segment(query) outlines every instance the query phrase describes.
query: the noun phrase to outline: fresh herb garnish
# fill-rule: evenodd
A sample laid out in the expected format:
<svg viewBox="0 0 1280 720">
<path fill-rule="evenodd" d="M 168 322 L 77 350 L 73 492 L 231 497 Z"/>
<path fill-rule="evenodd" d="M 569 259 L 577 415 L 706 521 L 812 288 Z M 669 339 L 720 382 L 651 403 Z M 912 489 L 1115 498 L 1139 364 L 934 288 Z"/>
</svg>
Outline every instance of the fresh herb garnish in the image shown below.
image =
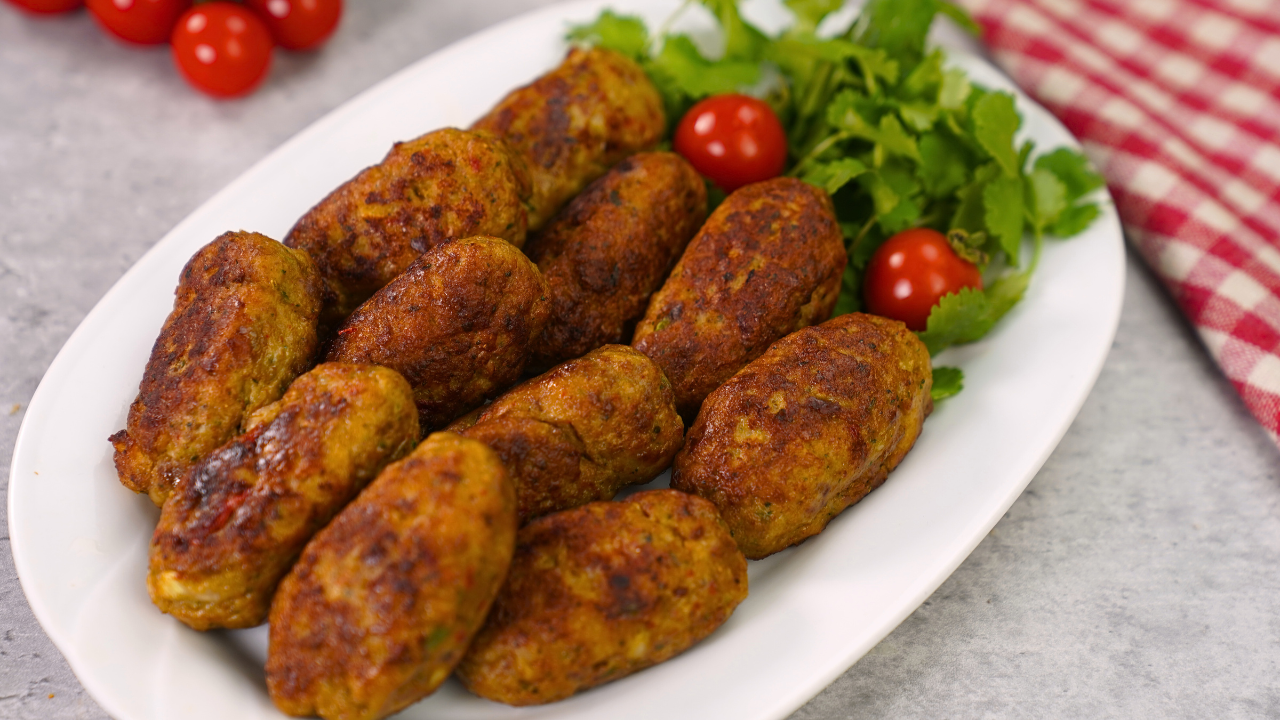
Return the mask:
<svg viewBox="0 0 1280 720">
<path fill-rule="evenodd" d="M 985 271 L 986 287 L 947 296 L 934 308 L 920 337 L 934 355 L 952 344 L 971 342 L 983 336 L 1024 296 L 1046 235 L 1065 237 L 1082 232 L 1098 214 L 1098 206 L 1086 198 L 1103 183 L 1080 153 L 1062 147 L 1032 160 L 1032 143 L 1014 144 L 1021 121 L 1011 94 L 972 85 L 962 70 L 945 67 L 943 51 L 926 46 L 926 35 L 937 14 L 944 14 L 976 33 L 977 27 L 965 11 L 943 0 L 870 0 L 850 27 L 820 34 L 819 27 L 844 4 L 841 0 L 783 0 L 795 21 L 778 35 L 770 37 L 743 18 L 734 0 L 687 0 L 705 6 L 717 20 L 725 48 L 721 57 L 708 58 L 688 35 L 661 31 L 655 39 L 641 20 L 605 10 L 594 23 L 573 28 L 568 39 L 605 46 L 637 59 L 660 89 L 673 125 L 700 98 L 727 92 L 753 93 L 771 104 L 787 129 L 790 155 L 787 172 L 825 189 L 833 198 L 850 257 L 835 313 L 860 310 L 862 272 L 875 249 L 893 234 L 911 227 L 929 227 L 947 234 Z M 936 369 L 935 398 L 952 395 L 962 387 L 962 373 L 953 367 Z M 1033 240 L 1031 258 L 1022 257 L 1023 238 L 1029 233 Z"/>
<path fill-rule="evenodd" d="M 963 372 L 956 367 L 938 366 L 932 369 L 933 381 L 931 391 L 931 396 L 934 401 L 940 400 L 958 394 L 963 388 Z"/>
</svg>

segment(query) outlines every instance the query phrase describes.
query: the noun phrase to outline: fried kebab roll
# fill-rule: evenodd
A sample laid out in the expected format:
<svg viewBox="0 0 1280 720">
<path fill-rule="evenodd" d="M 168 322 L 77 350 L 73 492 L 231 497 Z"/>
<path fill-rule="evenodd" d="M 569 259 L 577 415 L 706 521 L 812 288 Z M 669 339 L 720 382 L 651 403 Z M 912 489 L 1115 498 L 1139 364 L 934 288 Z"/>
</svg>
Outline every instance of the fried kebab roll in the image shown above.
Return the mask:
<svg viewBox="0 0 1280 720">
<path fill-rule="evenodd" d="M 524 161 L 501 141 L 489 134 L 444 128 L 407 142 L 396 143 L 380 164 L 365 169 L 323 199 L 297 222 L 285 239 L 287 245 L 308 250 L 337 296 L 333 314 L 343 317 L 405 270 L 418 256 L 448 240 L 479 235 L 495 236 L 521 248 L 525 240 L 527 224 L 525 204 L 530 192 L 529 177 Z"/>
<path fill-rule="evenodd" d="M 148 588 L 154 604 L 195 629 L 252 627 L 265 621 L 277 585 L 310 538 L 389 463 L 407 454 L 418 440 L 417 414 L 409 384 L 394 371 L 374 365 L 323 364 L 298 378 L 280 400 L 253 414 L 248 431 L 210 454 L 181 481 L 165 505 L 151 544 Z"/>
<path fill-rule="evenodd" d="M 308 255 L 259 234 L 240 231 L 224 234 L 199 250 L 184 267 L 175 294 L 175 303 L 154 345 L 137 396 L 129 410 L 126 428 L 108 438 L 115 448 L 114 461 L 121 482 L 134 492 L 145 493 L 158 505 L 162 505 L 175 484 L 192 464 L 242 431 L 242 424 L 251 412 L 279 399 L 291 382 L 310 367 L 317 350 L 317 324 L 326 294 L 324 283 Z"/>
<path fill-rule="evenodd" d="M 730 195 L 713 213 L 689 245 L 664 285 L 653 297 L 642 321 L 637 326 L 632 345 L 659 364 L 675 388 L 678 409 L 687 418 L 693 417 L 707 395 L 780 338 L 800 328 L 827 320 L 834 307 L 847 257 L 829 196 L 822 190 L 794 178 L 777 178 L 741 188 Z"/>
<path fill-rule="evenodd" d="M 349 720 L 373 720 L 392 714 L 433 692 L 458 663 L 500 589 L 512 556 L 517 522 L 514 491 L 501 460 L 485 444 L 449 433 L 431 434 L 409 457 L 388 467 L 362 494 L 313 539 L 279 589 L 271 610 L 268 657 L 266 667 L 268 691 L 279 709 L 292 715 Z"/>
<path fill-rule="evenodd" d="M 747 558 L 762 558 L 821 532 L 832 518 L 881 484 L 912 447 L 932 406 L 930 357 L 923 343 L 899 321 L 854 312 L 783 338 L 708 397 L 675 462 L 671 486 L 706 498 L 715 503 Z"/>
<path fill-rule="evenodd" d="M 531 705 L 552 702 L 665 661 L 691 647 L 722 625 L 748 593 L 747 564 L 713 505 L 700 498 L 668 489 L 640 492 L 621 502 L 599 502 L 538 518 L 520 530 L 509 576 L 490 614 L 456 671 L 466 688 L 484 698 L 512 705 Z"/>
<path fill-rule="evenodd" d="M 532 237 L 524 250 L 548 279 L 551 316 L 535 350 L 534 367 L 541 369 L 584 354 L 604 344 L 629 342 L 635 323 L 643 316 L 651 295 L 660 287 L 686 246 L 706 218 L 706 184 L 688 163 L 674 153 L 640 153 L 623 160 L 571 201 L 542 232 Z"/>
<path fill-rule="evenodd" d="M 423 432 L 436 430 L 520 380 L 533 343 L 541 332 L 548 316 L 547 285 L 536 266 L 511 244 L 493 237 L 476 237 L 444 244 L 419 258 L 398 278 L 378 292 L 346 320 L 328 354 L 329 361 L 378 364 L 398 370 L 412 385 Z"/>
<path fill-rule="evenodd" d="M 504 138 L 528 165 L 532 183 L 529 230 L 538 230 L 568 201 L 625 156 L 654 147 L 665 134 L 666 122 L 661 96 L 638 64 L 615 52 L 599 48 L 573 48 L 559 67 L 510 93 L 471 127 L 476 130 L 486 130 Z"/>
<path fill-rule="evenodd" d="M 475 417 L 456 422 L 450 429 L 486 443 L 498 453 L 512 473 L 521 521 L 551 512 L 611 498 L 625 485 L 649 482 L 668 466 L 683 441 L 683 424 L 675 409 L 671 386 L 652 360 L 626 346 L 608 345 L 562 365 L 505 393 Z"/>
</svg>

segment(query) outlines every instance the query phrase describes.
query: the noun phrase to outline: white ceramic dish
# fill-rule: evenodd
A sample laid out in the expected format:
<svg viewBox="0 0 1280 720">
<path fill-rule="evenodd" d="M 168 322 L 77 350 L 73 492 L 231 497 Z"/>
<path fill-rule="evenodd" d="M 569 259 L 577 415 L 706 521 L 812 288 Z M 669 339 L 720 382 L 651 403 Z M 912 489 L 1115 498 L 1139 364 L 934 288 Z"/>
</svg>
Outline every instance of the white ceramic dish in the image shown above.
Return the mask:
<svg viewBox="0 0 1280 720">
<path fill-rule="evenodd" d="M 281 718 L 266 695 L 262 666 L 266 650 L 265 630 L 200 634 L 157 612 L 144 587 L 146 546 L 158 512 L 147 499 L 124 490 L 115 477 L 107 436 L 123 426 L 153 341 L 168 311 L 179 270 L 195 250 L 225 230 L 244 228 L 281 238 L 295 219 L 333 187 L 381 157 L 391 143 L 445 125 L 466 125 L 506 92 L 558 63 L 566 23 L 590 20 L 605 3 L 594 0 L 554 6 L 505 23 L 436 53 L 357 97 L 285 144 L 182 222 L 138 262 L 95 307 L 59 353 L 33 397 L 16 443 L 9 487 L 9 520 L 14 558 L 24 589 L 36 616 L 90 693 L 117 720 Z M 1114 335 L 1121 305 L 1124 256 L 1118 220 L 1109 205 L 1089 232 L 1063 243 L 1050 242 L 1028 296 L 989 337 L 940 359 L 964 367 L 968 388 L 936 409 L 915 449 L 884 486 L 838 518 L 817 538 L 751 566 L 751 594 L 726 625 L 694 649 L 663 665 L 550 706 L 519 710 L 478 700 L 450 681 L 437 694 L 403 713 L 408 718 L 725 718 L 766 720 L 784 717 L 821 690 L 902 621 L 956 568 L 1019 495 L 1066 431 L 1097 376 Z M 1026 134 L 1044 148 L 1075 142 L 1046 111 L 1020 96 Z M 645 15 L 653 28 L 676 6 L 669 0 L 612 0 L 611 6 Z M 984 85 L 1013 89 L 1006 79 L 980 59 L 958 56 L 956 62 Z"/>
</svg>

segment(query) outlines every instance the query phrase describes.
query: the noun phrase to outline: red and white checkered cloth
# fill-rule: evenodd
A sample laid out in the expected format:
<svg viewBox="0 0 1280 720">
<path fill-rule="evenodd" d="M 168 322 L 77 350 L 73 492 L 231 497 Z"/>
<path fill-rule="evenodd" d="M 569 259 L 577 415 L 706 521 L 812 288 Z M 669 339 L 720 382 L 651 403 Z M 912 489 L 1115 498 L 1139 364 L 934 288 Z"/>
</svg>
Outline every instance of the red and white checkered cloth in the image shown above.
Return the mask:
<svg viewBox="0 0 1280 720">
<path fill-rule="evenodd" d="M 1083 143 L 1085 152 L 1107 179 L 1127 235 L 1153 269 L 1161 277 L 1255 417 L 1280 445 L 1280 0 L 959 0 L 984 28 L 984 38 L 999 63 L 1030 94 L 1058 116 Z"/>
</svg>

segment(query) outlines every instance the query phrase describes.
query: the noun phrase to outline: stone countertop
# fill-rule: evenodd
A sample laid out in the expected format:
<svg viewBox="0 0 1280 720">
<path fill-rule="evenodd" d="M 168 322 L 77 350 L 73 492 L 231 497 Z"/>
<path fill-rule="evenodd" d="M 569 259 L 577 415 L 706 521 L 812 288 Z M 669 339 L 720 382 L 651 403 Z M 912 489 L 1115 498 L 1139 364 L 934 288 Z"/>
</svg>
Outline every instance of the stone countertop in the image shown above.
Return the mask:
<svg viewBox="0 0 1280 720">
<path fill-rule="evenodd" d="M 1131 253 L 1123 315 L 1114 346 L 1093 392 L 1056 451 L 1000 523 L 932 597 L 864 658 L 794 715 L 796 719 L 985 717 L 1196 718 L 1280 717 L 1280 455 L 1246 411 L 1160 286 Z M 465 2 L 351 1 L 339 32 L 321 53 L 278 54 L 267 84 L 244 101 L 215 102 L 186 87 L 172 66 L 166 49 L 128 49 L 105 36 L 85 13 L 38 20 L 0 3 L 0 339 L 0 467 L 7 467 L 26 405 L 55 354 L 90 308 L 139 257 L 181 219 L 290 136 L 380 79 L 454 40 L 546 2 L 539 0 L 479 0 Z M 0 718 L 105 718 L 31 615 L 14 570 L 5 518 L 0 516 Z"/>
</svg>

